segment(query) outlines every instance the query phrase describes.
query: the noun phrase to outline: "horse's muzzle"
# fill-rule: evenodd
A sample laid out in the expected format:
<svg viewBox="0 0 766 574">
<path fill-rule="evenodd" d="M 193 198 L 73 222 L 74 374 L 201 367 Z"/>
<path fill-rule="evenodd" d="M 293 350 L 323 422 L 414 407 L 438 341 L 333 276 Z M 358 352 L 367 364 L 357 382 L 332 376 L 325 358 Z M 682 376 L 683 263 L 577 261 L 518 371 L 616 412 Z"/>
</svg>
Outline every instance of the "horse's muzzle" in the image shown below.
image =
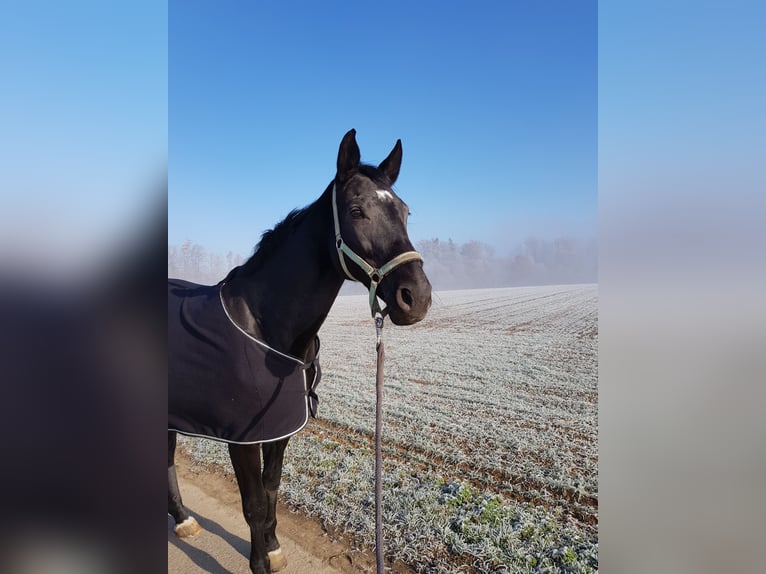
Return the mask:
<svg viewBox="0 0 766 574">
<path fill-rule="evenodd" d="M 392 282 L 393 284 L 384 287 L 395 287 L 395 293 L 389 293 L 387 288 L 384 292 L 384 299 L 387 305 L 388 314 L 395 325 L 410 325 L 421 321 L 426 315 L 431 305 L 431 285 L 424 273 L 420 269 L 419 272 L 410 276 L 403 277 L 401 282 Z"/>
</svg>

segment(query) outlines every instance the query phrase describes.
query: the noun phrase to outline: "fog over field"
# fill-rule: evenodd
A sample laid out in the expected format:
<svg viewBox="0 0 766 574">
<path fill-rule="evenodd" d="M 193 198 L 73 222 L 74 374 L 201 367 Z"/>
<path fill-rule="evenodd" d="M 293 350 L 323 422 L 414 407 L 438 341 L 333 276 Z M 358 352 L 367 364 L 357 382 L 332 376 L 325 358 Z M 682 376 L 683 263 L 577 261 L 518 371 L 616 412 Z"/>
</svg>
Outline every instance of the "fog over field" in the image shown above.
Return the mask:
<svg viewBox="0 0 766 574">
<path fill-rule="evenodd" d="M 448 240 L 434 239 L 417 241 L 414 246 L 423 255 L 425 270 L 434 288 L 438 290 L 535 285 L 593 283 L 597 281 L 597 239 L 586 239 L 563 236 L 550 239 L 530 237 L 510 250 L 500 253 L 493 245 L 473 240 L 461 244 Z M 205 284 L 213 284 L 222 279 L 231 268 L 243 262 L 247 257 L 230 251 L 226 254 L 210 252 L 201 245 L 188 240 L 180 245 L 168 245 L 168 275 Z M 347 283 L 341 293 L 354 292 L 354 286 Z"/>
</svg>

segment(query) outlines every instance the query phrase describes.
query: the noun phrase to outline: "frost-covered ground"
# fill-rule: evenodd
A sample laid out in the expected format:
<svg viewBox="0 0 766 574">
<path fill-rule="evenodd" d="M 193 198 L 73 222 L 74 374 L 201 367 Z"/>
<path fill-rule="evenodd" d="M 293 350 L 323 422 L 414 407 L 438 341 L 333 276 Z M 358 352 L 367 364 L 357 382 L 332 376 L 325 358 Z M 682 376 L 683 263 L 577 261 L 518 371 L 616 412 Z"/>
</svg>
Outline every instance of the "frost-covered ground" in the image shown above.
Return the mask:
<svg viewBox="0 0 766 574">
<path fill-rule="evenodd" d="M 590 572 L 598 570 L 597 529 L 597 353 L 598 337 L 596 284 L 435 292 L 434 304 L 425 321 L 402 329 L 387 322 L 384 331 L 386 354 L 384 414 L 384 513 L 386 553 L 423 572 Z M 366 300 L 362 295 L 339 297 L 320 333 L 323 374 L 319 418 L 290 441 L 280 494 L 287 503 L 356 536 L 360 543 L 373 544 L 373 464 L 375 335 Z M 227 465 L 225 447 L 209 441 L 184 439 L 183 444 L 198 458 Z"/>
</svg>

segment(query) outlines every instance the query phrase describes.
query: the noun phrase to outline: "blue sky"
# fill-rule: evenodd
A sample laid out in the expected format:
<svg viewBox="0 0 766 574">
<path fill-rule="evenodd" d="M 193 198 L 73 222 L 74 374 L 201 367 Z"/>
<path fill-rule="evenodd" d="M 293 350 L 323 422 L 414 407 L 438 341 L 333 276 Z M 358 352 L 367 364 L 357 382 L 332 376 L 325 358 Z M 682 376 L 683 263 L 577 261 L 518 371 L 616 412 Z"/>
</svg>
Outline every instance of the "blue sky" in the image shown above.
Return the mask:
<svg viewBox="0 0 766 574">
<path fill-rule="evenodd" d="M 172 0 L 169 4 L 168 69 L 169 243 L 178 244 L 189 238 L 212 251 L 249 254 L 262 233 L 293 209 L 316 199 L 333 177 L 339 141 L 347 130 L 355 127 L 364 162 L 380 162 L 401 137 L 405 159 L 396 189 L 411 207 L 410 236 L 414 241 L 436 237 L 462 242 L 474 239 L 493 244 L 501 254 L 531 235 L 549 239 L 562 235 L 595 238 L 597 206 L 597 15 L 595 2 L 387 2 L 384 7 L 368 2 L 217 2 Z"/>
</svg>

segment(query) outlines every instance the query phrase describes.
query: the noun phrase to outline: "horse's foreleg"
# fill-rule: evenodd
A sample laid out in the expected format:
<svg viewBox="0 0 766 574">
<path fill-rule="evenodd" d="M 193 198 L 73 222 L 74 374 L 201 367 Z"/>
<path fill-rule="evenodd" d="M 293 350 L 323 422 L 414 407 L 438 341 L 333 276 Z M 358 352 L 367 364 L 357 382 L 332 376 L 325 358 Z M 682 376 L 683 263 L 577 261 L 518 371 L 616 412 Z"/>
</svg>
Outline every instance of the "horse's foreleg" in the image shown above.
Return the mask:
<svg viewBox="0 0 766 574">
<path fill-rule="evenodd" d="M 284 454 L 289 438 L 278 441 L 263 444 L 263 482 L 267 499 L 267 513 L 265 525 L 265 542 L 271 561 L 272 572 L 277 572 L 288 565 L 280 547 L 276 534 L 276 528 L 277 522 L 276 515 L 277 495 L 281 479 Z"/>
<path fill-rule="evenodd" d="M 194 517 L 190 516 L 183 505 L 177 481 L 176 470 L 174 464 L 174 456 L 176 445 L 176 433 L 168 431 L 168 511 L 174 519 L 175 523 L 174 531 L 177 536 L 182 537 L 186 537 L 195 535 L 201 531 L 201 527 Z"/>
<path fill-rule="evenodd" d="M 241 495 L 243 512 L 251 532 L 250 568 L 254 574 L 267 574 L 271 571 L 269 555 L 266 546 L 264 533 L 268 510 L 268 501 L 262 480 L 261 459 L 261 448 L 259 444 L 247 445 L 229 444 L 229 452 Z"/>
</svg>

